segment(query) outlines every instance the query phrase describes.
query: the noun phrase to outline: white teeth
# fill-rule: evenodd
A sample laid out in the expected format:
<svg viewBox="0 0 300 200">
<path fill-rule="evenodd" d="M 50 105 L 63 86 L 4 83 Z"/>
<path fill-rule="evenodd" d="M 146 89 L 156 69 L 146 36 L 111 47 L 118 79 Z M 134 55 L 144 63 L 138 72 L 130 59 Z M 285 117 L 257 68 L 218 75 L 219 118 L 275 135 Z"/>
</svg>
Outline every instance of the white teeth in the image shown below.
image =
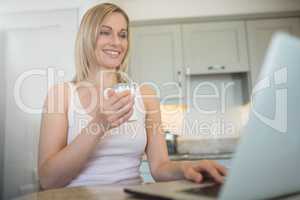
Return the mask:
<svg viewBox="0 0 300 200">
<path fill-rule="evenodd" d="M 119 55 L 120 53 L 118 51 L 108 50 L 104 50 L 105 53 L 112 55 Z"/>
</svg>

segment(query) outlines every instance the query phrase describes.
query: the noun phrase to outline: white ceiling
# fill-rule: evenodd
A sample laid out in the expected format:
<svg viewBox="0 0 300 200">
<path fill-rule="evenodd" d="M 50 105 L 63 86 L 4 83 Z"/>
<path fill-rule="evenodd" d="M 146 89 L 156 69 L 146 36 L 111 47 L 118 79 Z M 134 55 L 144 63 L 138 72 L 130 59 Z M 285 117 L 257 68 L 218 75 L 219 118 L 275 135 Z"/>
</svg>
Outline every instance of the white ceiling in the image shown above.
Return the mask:
<svg viewBox="0 0 300 200">
<path fill-rule="evenodd" d="M 80 16 L 88 8 L 92 5 L 99 2 L 107 2 L 105 1 L 113 2 L 124 8 L 128 13 L 132 20 L 143 20 L 177 18 L 190 17 L 213 16 L 223 15 L 246 14 L 273 12 L 290 12 L 295 11 L 300 12 L 300 0 L 222 0 L 0 0 L 0 15 L 26 11 L 40 11 L 61 9 L 74 8 L 80 8 Z"/>
<path fill-rule="evenodd" d="M 50 10 L 55 9 L 72 8 L 79 7 L 80 5 L 84 0 L 34 0 L 0 0 L 0 13 L 3 14 L 15 12 L 25 11 L 38 10 Z"/>
</svg>

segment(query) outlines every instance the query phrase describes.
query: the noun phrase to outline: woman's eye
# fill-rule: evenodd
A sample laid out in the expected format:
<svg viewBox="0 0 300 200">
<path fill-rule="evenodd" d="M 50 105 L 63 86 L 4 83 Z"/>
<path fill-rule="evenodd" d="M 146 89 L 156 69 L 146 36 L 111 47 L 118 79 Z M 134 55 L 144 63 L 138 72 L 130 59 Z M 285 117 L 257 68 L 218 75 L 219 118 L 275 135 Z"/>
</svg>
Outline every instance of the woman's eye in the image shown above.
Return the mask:
<svg viewBox="0 0 300 200">
<path fill-rule="evenodd" d="M 119 34 L 120 37 L 126 39 L 128 34 L 126 33 L 128 32 L 123 32 Z"/>
<path fill-rule="evenodd" d="M 110 34 L 110 32 L 108 31 L 100 31 L 100 35 L 109 36 Z"/>
</svg>

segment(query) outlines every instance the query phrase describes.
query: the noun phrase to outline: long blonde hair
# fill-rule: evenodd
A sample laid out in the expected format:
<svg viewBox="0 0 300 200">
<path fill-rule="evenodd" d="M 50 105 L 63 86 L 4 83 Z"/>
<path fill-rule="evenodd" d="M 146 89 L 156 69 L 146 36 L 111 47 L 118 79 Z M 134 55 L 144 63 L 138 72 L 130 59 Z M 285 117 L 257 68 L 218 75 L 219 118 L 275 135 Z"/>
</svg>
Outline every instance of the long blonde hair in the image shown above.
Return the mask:
<svg viewBox="0 0 300 200">
<path fill-rule="evenodd" d="M 97 38 L 99 34 L 100 29 L 99 27 L 105 17 L 110 14 L 114 12 L 118 12 L 122 14 L 125 18 L 127 22 L 128 40 L 128 48 L 126 53 L 120 66 L 117 70 L 123 72 L 127 73 L 130 42 L 129 18 L 125 11 L 121 9 L 121 8 L 114 4 L 108 3 L 104 3 L 95 6 L 89 9 L 84 15 L 81 21 L 80 27 L 77 36 L 75 46 L 75 60 L 76 74 L 73 80 L 75 82 L 86 80 L 88 76 L 91 65 L 97 65 L 97 61 L 95 53 L 96 44 Z M 127 81 L 122 79 L 121 73 L 117 73 L 118 77 L 118 82 L 122 82 Z"/>
</svg>

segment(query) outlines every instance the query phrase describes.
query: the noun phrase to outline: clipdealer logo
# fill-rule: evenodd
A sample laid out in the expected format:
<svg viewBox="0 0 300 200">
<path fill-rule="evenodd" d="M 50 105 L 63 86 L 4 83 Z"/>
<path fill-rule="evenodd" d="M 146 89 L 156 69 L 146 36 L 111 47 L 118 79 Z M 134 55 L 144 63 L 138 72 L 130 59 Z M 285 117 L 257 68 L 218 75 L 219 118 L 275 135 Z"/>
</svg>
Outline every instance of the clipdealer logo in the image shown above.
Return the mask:
<svg viewBox="0 0 300 200">
<path fill-rule="evenodd" d="M 263 114 L 258 112 L 253 104 L 254 103 L 253 99 L 254 97 L 258 92 L 262 92 L 264 90 L 272 87 L 271 82 L 271 75 L 268 76 L 264 78 L 257 83 L 253 89 L 252 95 L 251 98 L 251 103 L 252 111 L 258 119 L 262 121 L 263 123 L 276 130 L 282 133 L 286 133 L 287 131 L 287 84 L 287 69 L 286 67 L 278 70 L 274 72 L 274 78 L 275 96 L 275 109 L 274 116 L 273 118 L 269 118 L 269 117 Z"/>
</svg>

